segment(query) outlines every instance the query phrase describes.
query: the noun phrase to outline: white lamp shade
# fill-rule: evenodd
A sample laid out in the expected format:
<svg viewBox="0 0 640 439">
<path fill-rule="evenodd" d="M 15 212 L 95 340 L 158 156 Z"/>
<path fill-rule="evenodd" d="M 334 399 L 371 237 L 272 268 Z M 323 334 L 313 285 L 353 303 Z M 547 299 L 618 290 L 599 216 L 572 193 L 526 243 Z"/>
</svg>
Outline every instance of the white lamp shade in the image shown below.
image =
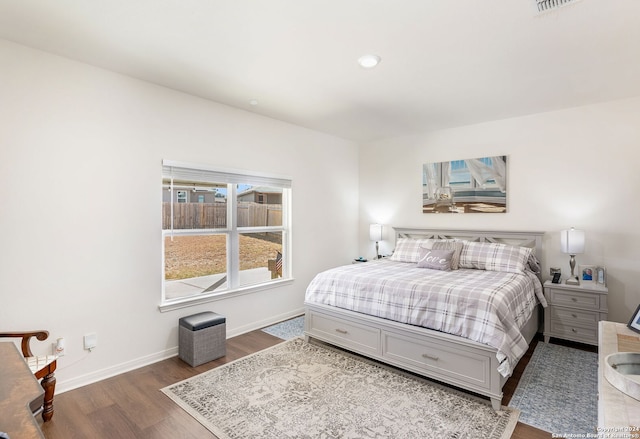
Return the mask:
<svg viewBox="0 0 640 439">
<path fill-rule="evenodd" d="M 382 240 L 382 225 L 380 224 L 371 224 L 370 227 L 370 239 L 371 241 L 375 241 L 377 242 Z"/>
<path fill-rule="evenodd" d="M 569 254 L 580 254 L 584 252 L 585 242 L 585 235 L 584 231 L 573 228 L 567 230 L 563 230 L 561 233 L 561 252 Z"/>
</svg>

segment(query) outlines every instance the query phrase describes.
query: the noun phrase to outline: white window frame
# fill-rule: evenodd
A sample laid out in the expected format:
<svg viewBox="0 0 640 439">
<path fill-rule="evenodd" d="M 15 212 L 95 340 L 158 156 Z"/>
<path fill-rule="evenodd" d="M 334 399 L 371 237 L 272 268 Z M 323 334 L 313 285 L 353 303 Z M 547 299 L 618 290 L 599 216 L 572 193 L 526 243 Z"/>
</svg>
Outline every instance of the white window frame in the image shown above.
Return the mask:
<svg viewBox="0 0 640 439">
<path fill-rule="evenodd" d="M 233 169 L 213 167 L 206 165 L 168 160 L 162 160 L 162 180 L 173 177 L 190 178 L 227 184 L 227 227 L 211 229 L 162 229 L 162 293 L 159 308 L 162 312 L 185 307 L 273 288 L 293 281 L 291 247 L 291 193 L 292 179 L 286 176 Z M 169 299 L 165 298 L 165 237 L 175 235 L 206 235 L 209 234 L 220 234 L 226 236 L 227 247 L 227 289 L 191 296 Z M 282 232 L 282 276 L 262 283 L 247 285 L 239 285 L 239 238 L 241 234 L 264 232 Z M 249 184 L 282 188 L 282 226 L 248 227 L 237 227 L 237 184 Z"/>
</svg>

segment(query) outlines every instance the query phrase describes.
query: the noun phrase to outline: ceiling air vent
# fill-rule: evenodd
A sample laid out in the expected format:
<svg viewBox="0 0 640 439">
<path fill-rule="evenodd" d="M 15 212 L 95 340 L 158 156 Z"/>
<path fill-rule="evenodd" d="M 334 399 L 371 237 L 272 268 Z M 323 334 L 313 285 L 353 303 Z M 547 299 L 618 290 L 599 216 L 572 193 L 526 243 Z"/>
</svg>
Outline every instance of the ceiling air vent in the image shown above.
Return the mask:
<svg viewBox="0 0 640 439">
<path fill-rule="evenodd" d="M 579 0 L 533 0 L 538 13 L 541 13 L 553 10 L 571 3 L 578 1 Z"/>
</svg>

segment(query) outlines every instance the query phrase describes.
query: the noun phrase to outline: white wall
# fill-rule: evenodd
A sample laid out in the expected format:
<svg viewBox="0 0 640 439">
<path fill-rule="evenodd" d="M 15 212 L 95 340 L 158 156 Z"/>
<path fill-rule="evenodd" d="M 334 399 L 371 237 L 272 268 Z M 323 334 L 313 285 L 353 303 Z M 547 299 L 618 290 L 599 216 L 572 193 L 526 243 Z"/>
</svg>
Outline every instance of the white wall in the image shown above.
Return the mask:
<svg viewBox="0 0 640 439">
<path fill-rule="evenodd" d="M 368 241 L 368 223 L 377 221 L 390 226 L 426 227 L 464 229 L 546 231 L 545 242 L 544 272 L 548 278 L 548 267 L 561 267 L 565 277 L 570 271 L 567 256 L 559 251 L 559 230 L 574 226 L 586 231 L 586 253 L 577 256 L 577 264 L 603 264 L 608 270 L 609 304 L 609 319 L 626 323 L 640 302 L 640 214 L 638 199 L 640 187 L 640 98 L 636 98 L 440 131 L 422 135 L 391 139 L 362 146 L 360 164 L 360 252 L 366 255 L 374 254 L 373 244 Z M 421 213 L 421 172 L 423 163 L 508 154 L 508 214 L 427 215 Z M 388 252 L 393 248 L 393 230 L 387 226 L 385 241 L 381 243 L 381 251 Z"/>
<path fill-rule="evenodd" d="M 349 261 L 358 247 L 363 257 L 374 254 L 368 238 L 368 223 L 381 221 L 385 225 L 546 231 L 544 269 L 555 265 L 568 272 L 568 257 L 559 251 L 559 230 L 573 225 L 587 232 L 587 253 L 578 257 L 578 263 L 605 264 L 609 273 L 610 319 L 625 322 L 640 301 L 639 272 L 640 251 L 639 210 L 634 191 L 640 188 L 640 99 L 632 99 L 376 142 L 360 146 L 343 140 L 262 117 L 0 40 L 0 235 L 0 326 L 1 330 L 49 329 L 52 340 L 65 336 L 68 354 L 59 360 L 58 392 L 176 353 L 178 317 L 209 309 L 228 317 L 228 335 L 238 334 L 300 312 L 307 283 L 317 271 Z M 161 278 L 160 166 L 162 158 L 290 175 L 294 182 L 294 285 L 175 311 L 159 313 Z M 509 210 L 508 214 L 426 215 L 421 213 L 421 171 L 422 163 L 501 154 L 509 155 Z M 98 348 L 91 353 L 82 350 L 82 334 L 98 332 Z M 392 234 L 388 226 L 382 252 L 392 249 Z M 49 343 L 35 343 L 35 351 L 42 353 Z"/>
<path fill-rule="evenodd" d="M 252 114 L 0 40 L 0 213 L 0 329 L 5 330 L 49 329 L 51 341 L 64 336 L 67 354 L 58 361 L 58 392 L 176 353 L 178 318 L 210 309 L 227 317 L 228 335 L 235 335 L 301 312 L 306 285 L 318 271 L 350 260 L 357 245 L 358 145 L 340 139 Z M 158 311 L 161 292 L 161 160 L 166 159 L 288 175 L 293 178 L 293 267 L 295 280 L 292 285 L 166 313 Z M 96 331 L 99 345 L 91 354 L 82 349 L 82 335 Z M 34 352 L 48 351 L 50 344 L 34 341 Z"/>
</svg>

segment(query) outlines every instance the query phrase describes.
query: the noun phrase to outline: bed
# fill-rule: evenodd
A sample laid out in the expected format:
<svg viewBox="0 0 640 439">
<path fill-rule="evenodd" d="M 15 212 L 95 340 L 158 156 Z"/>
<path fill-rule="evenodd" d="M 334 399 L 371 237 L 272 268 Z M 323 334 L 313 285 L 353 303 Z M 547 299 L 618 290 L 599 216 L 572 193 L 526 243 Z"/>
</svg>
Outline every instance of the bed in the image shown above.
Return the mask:
<svg viewBox="0 0 640 439">
<path fill-rule="evenodd" d="M 500 411 L 503 386 L 540 327 L 541 315 L 539 308 L 546 305 L 540 281 L 540 266 L 543 232 L 478 231 L 395 228 L 396 246 L 393 257 L 338 267 L 319 273 L 308 286 L 305 298 L 305 339 L 314 338 L 409 371 L 488 397 L 494 409 Z"/>
</svg>

